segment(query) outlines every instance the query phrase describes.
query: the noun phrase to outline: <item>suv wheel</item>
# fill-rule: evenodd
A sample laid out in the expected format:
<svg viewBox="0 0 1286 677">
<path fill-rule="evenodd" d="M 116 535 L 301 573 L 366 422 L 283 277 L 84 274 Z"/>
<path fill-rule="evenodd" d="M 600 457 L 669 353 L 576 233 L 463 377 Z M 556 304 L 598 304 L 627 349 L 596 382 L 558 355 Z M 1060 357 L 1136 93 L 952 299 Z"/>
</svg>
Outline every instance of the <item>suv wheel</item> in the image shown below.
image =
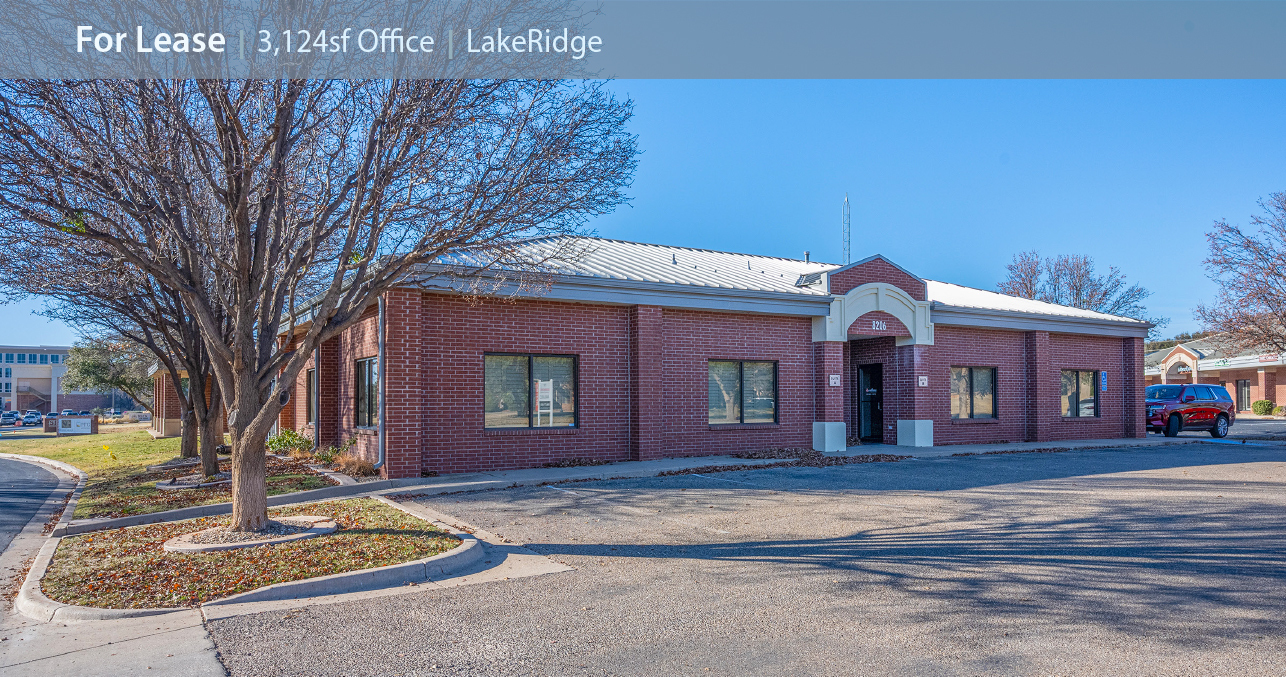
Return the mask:
<svg viewBox="0 0 1286 677">
<path fill-rule="evenodd" d="M 1214 427 L 1211 428 L 1210 433 L 1213 438 L 1223 438 L 1227 436 L 1230 427 L 1227 416 L 1221 415 L 1217 417 Z"/>
<path fill-rule="evenodd" d="M 1164 435 L 1167 437 L 1176 437 L 1180 431 L 1181 425 L 1181 420 L 1179 414 L 1173 414 L 1168 418 L 1164 431 Z"/>
</svg>

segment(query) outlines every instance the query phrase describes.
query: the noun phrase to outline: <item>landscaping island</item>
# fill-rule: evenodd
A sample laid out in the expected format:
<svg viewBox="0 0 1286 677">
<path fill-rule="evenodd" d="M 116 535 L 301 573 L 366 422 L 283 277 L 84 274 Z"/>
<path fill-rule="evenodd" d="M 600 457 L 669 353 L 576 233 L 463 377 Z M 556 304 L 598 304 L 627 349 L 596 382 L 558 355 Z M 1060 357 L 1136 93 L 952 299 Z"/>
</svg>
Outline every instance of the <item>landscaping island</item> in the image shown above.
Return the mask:
<svg viewBox="0 0 1286 677">
<path fill-rule="evenodd" d="M 333 533 L 277 544 L 201 553 L 166 552 L 163 547 L 171 538 L 229 524 L 229 516 L 211 517 L 96 532 L 62 539 L 41 584 L 42 592 L 52 600 L 75 605 L 117 609 L 188 607 L 274 584 L 397 564 L 431 557 L 460 546 L 460 539 L 418 518 L 375 499 L 361 498 L 296 505 L 269 510 L 270 517 L 326 516 L 339 526 Z"/>
</svg>

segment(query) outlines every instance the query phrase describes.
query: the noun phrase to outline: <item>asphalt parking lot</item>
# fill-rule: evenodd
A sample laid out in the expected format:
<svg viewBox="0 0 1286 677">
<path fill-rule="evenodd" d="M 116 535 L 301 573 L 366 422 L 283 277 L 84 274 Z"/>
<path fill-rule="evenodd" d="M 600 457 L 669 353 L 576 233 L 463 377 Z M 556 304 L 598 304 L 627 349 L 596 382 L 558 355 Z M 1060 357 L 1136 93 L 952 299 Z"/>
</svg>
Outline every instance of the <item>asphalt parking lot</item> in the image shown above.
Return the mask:
<svg viewBox="0 0 1286 677">
<path fill-rule="evenodd" d="M 575 571 L 325 606 L 229 618 L 207 624 L 232 675 L 514 675 L 622 674 L 1007 675 L 1054 674 L 1281 675 L 1286 664 L 1286 491 L 1286 445 L 1213 444 L 944 458 L 823 469 L 799 468 L 586 483 L 463 494 L 426 500 L 426 504 L 575 567 Z"/>
</svg>

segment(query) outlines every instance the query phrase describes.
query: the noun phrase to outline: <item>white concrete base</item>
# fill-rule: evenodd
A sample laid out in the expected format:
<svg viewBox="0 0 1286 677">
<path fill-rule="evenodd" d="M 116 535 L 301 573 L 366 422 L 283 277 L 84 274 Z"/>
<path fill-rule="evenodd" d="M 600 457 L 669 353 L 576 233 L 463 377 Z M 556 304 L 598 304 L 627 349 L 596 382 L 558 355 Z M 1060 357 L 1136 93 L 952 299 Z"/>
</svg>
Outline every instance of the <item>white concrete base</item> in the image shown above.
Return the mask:
<svg viewBox="0 0 1286 677">
<path fill-rule="evenodd" d="M 933 447 L 933 420 L 897 420 L 897 439 L 896 443 L 898 446 Z"/>
<path fill-rule="evenodd" d="M 844 422 L 813 422 L 813 449 L 820 452 L 841 451 L 847 449 L 846 427 Z"/>
</svg>

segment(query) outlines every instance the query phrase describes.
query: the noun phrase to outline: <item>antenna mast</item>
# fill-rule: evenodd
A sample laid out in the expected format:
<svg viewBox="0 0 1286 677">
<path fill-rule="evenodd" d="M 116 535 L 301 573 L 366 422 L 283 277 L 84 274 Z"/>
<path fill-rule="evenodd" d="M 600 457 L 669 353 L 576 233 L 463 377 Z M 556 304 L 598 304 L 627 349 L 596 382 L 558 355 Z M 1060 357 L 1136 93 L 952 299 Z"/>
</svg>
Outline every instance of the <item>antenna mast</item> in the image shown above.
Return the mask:
<svg viewBox="0 0 1286 677">
<path fill-rule="evenodd" d="M 850 261 L 851 222 L 850 213 L 850 205 L 847 193 L 845 193 L 843 209 L 843 262 L 846 266 Z"/>
</svg>

